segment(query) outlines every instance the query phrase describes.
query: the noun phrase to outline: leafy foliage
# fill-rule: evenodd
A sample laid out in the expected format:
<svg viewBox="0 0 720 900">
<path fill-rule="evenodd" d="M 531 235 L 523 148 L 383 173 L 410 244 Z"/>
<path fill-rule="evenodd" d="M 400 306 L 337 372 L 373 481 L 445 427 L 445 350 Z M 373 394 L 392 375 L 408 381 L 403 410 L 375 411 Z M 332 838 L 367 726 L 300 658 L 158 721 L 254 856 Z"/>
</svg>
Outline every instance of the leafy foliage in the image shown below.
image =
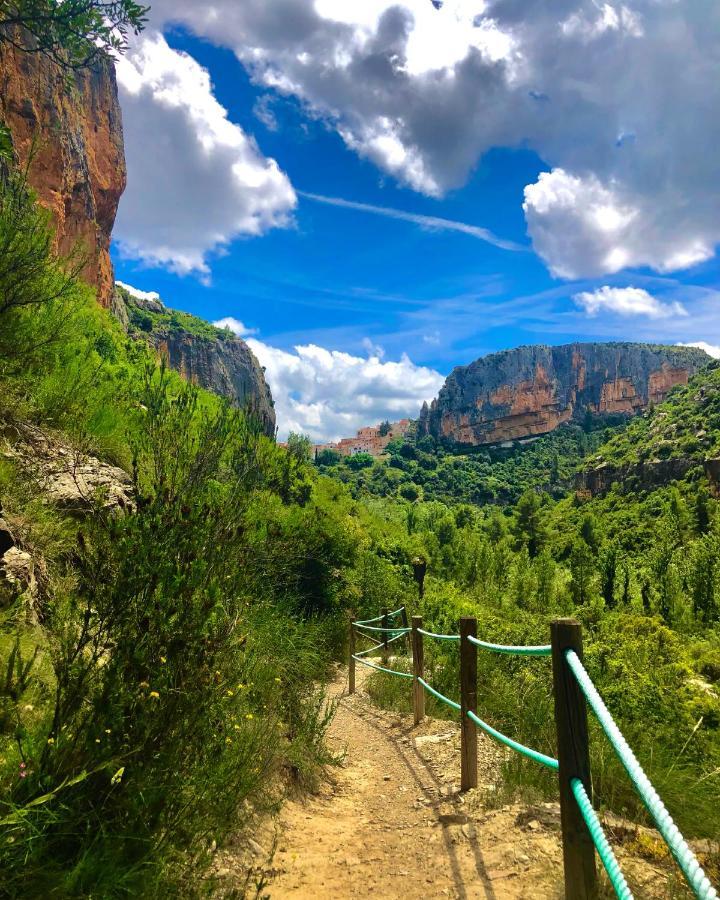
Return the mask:
<svg viewBox="0 0 720 900">
<path fill-rule="evenodd" d="M 140 5 L 130 0 L 29 0 L 0 0 L 0 44 L 10 45 L 21 51 L 40 53 L 47 56 L 59 65 L 71 69 L 88 68 L 101 57 L 124 52 L 127 48 L 128 33 L 139 33 L 144 27 L 149 7 Z"/>
</svg>

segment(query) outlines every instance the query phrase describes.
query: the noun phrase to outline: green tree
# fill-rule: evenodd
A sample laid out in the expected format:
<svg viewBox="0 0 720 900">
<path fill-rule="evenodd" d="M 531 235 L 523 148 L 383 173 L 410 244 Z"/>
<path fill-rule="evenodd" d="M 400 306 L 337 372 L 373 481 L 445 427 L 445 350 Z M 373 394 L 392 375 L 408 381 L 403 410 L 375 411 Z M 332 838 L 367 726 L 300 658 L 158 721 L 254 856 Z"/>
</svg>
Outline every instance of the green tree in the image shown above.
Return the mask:
<svg viewBox="0 0 720 900">
<path fill-rule="evenodd" d="M 519 545 L 527 546 L 530 557 L 534 558 L 539 554 L 546 542 L 547 536 L 541 500 L 537 493 L 529 487 L 522 495 L 515 508 L 515 532 Z"/>
<path fill-rule="evenodd" d="M 10 45 L 21 51 L 46 55 L 59 65 L 71 69 L 88 68 L 100 58 L 126 52 L 129 33 L 140 33 L 146 24 L 149 7 L 139 5 L 131 0 L 30 0 L 0 0 L 0 45 Z"/>
<path fill-rule="evenodd" d="M 287 441 L 287 451 L 299 463 L 307 463 L 311 461 L 312 457 L 312 442 L 309 436 L 292 432 L 290 432 Z"/>
<path fill-rule="evenodd" d="M 593 578 L 595 573 L 595 562 L 593 554 L 585 541 L 577 538 L 573 545 L 570 556 L 571 581 L 570 588 L 573 600 L 578 606 L 586 603 L 590 598 Z"/>
<path fill-rule="evenodd" d="M 601 555 L 599 560 L 600 588 L 605 604 L 608 609 L 614 608 L 616 604 L 616 597 L 615 593 L 620 557 L 619 550 L 615 544 L 611 544 L 605 548 Z"/>
<path fill-rule="evenodd" d="M 591 512 L 585 515 L 581 524 L 580 535 L 592 552 L 596 555 L 602 542 L 602 537 L 600 531 L 600 527 L 597 519 Z"/>
<path fill-rule="evenodd" d="M 705 486 L 700 486 L 695 494 L 693 512 L 694 521 L 696 532 L 700 535 L 704 535 L 709 531 L 712 519 L 711 510 L 711 502 L 709 492 Z"/>
<path fill-rule="evenodd" d="M 349 467 L 351 470 L 358 471 L 362 469 L 368 468 L 373 465 L 374 459 L 372 455 L 364 452 L 360 452 L 350 456 L 345 459 L 345 465 Z"/>
<path fill-rule="evenodd" d="M 318 452 L 316 456 L 315 461 L 318 466 L 334 466 L 340 463 L 342 456 L 338 451 L 330 448 L 326 448 Z"/>
<path fill-rule="evenodd" d="M 380 424 L 378 432 L 380 436 L 384 437 L 384 436 L 388 435 L 391 429 L 391 424 L 389 420 L 385 420 Z"/>
</svg>

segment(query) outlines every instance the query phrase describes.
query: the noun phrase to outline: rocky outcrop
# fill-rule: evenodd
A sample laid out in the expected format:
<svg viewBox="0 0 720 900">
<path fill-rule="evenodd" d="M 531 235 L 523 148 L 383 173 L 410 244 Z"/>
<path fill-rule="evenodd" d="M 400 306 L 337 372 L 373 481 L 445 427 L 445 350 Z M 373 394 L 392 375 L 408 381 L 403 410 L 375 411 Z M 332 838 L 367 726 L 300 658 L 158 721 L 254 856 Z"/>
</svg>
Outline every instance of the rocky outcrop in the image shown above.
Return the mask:
<svg viewBox="0 0 720 900">
<path fill-rule="evenodd" d="M 565 422 L 583 420 L 586 415 L 617 414 L 630 415 L 663 400 L 672 387 L 687 383 L 689 377 L 710 360 L 706 353 L 698 349 L 627 343 L 577 343 L 553 347 L 541 345 L 527 346 L 486 356 L 465 367 L 458 367 L 449 375 L 437 399 L 421 411 L 419 432 L 465 445 L 485 445 L 517 440 L 548 433 Z"/>
<path fill-rule="evenodd" d="M 70 513 L 82 513 L 98 505 L 110 511 L 130 510 L 134 504 L 132 480 L 124 470 L 104 462 L 75 448 L 59 435 L 47 433 L 29 424 L 15 423 L 17 438 L 3 450 L 3 455 L 20 467 L 27 477 L 33 481 L 44 500 Z M 4 537 L 0 519 L 0 546 Z"/>
<path fill-rule="evenodd" d="M 262 368 L 246 342 L 229 331 L 212 327 L 203 320 L 168 308 L 157 298 L 137 297 L 119 287 L 112 307 L 119 318 L 129 320 L 129 332 L 136 338 L 145 340 L 165 357 L 169 365 L 188 381 L 229 399 L 235 405 L 247 409 L 258 419 L 265 434 L 275 436 L 276 420 L 273 398 Z M 118 312 L 117 305 L 124 305 L 124 312 Z M 139 318 L 137 311 L 145 315 Z"/>
<path fill-rule="evenodd" d="M 616 484 L 622 493 L 626 491 L 650 490 L 684 478 L 690 470 L 702 464 L 696 459 L 685 457 L 675 457 L 677 458 L 649 460 L 622 466 L 616 466 L 606 463 L 590 468 L 577 474 L 575 488 L 578 495 L 591 497 L 605 494 Z"/>
<path fill-rule="evenodd" d="M 10 48 L 4 43 L 0 52 L 0 119 L 10 130 L 15 151 L 22 166 L 35 154 L 29 170 L 29 180 L 41 203 L 51 211 L 57 239 L 57 249 L 65 255 L 78 243 L 86 261 L 83 274 L 87 281 L 96 288 L 99 301 L 105 306 L 110 306 L 113 289 L 113 272 L 109 253 L 110 237 L 120 197 L 125 187 L 126 177 L 121 115 L 113 65 L 108 61 L 101 61 L 92 69 L 70 74 L 43 56 Z"/>
</svg>

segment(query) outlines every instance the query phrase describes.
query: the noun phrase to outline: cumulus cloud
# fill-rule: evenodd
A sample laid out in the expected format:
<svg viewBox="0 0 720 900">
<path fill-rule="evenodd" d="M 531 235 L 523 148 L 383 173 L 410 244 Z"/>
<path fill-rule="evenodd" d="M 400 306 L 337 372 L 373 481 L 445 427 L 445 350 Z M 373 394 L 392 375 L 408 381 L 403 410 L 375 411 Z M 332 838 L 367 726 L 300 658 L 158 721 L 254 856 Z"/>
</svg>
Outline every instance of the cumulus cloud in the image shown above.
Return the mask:
<svg viewBox="0 0 720 900">
<path fill-rule="evenodd" d="M 553 272 L 564 277 L 598 275 L 631 266 L 648 266 L 660 271 L 678 270 L 711 257 L 720 238 L 720 155 L 715 151 L 720 141 L 720 42 L 720 4 L 685 0 L 562 0 L 553 4 L 538 0 L 325 0 L 211 0 L 155 0 L 151 13 L 157 25 L 177 22 L 235 52 L 257 84 L 272 92 L 297 98 L 311 116 L 320 117 L 337 130 L 347 146 L 411 188 L 434 197 L 463 184 L 483 153 L 493 147 L 531 147 L 547 162 L 548 172 L 526 191 L 525 207 L 530 238 Z"/>
<path fill-rule="evenodd" d="M 691 347 L 698 348 L 705 351 L 710 356 L 716 359 L 720 359 L 720 346 L 716 345 L 712 345 L 704 341 L 696 341 L 694 342 L 678 342 L 678 346 Z"/>
<path fill-rule="evenodd" d="M 127 283 L 118 280 L 114 283 L 129 293 L 129 294 L 137 299 L 144 300 L 160 300 L 160 296 L 158 292 L 152 291 L 143 291 Z"/>
<path fill-rule="evenodd" d="M 663 303 L 644 289 L 632 287 L 616 287 L 604 286 L 592 292 L 581 292 L 572 297 L 577 305 L 585 310 L 589 316 L 596 316 L 602 312 L 616 313 L 621 316 L 644 316 L 654 319 L 659 319 L 677 316 L 688 316 L 687 310 L 678 302 Z"/>
<path fill-rule="evenodd" d="M 274 160 L 264 157 L 252 137 L 228 119 L 226 111 L 214 98 L 209 73 L 190 56 L 171 49 L 161 34 L 150 31 L 135 42 L 130 52 L 116 63 L 122 109 L 129 182 L 120 204 L 114 235 L 122 252 L 152 265 L 163 266 L 179 274 L 194 272 L 209 275 L 208 256 L 239 236 L 257 236 L 272 228 L 286 225 L 297 201 L 291 184 Z"/>
<path fill-rule="evenodd" d="M 432 369 L 416 365 L 405 355 L 397 362 L 384 362 L 376 355 L 364 358 L 310 344 L 296 347 L 290 352 L 273 347 L 250 337 L 248 344 L 262 365 L 273 395 L 281 440 L 290 431 L 307 433 L 316 441 L 332 440 L 351 435 L 360 427 L 382 421 L 417 416 L 423 401 L 433 399 L 444 381 L 444 377 Z"/>
<path fill-rule="evenodd" d="M 239 337 L 244 337 L 257 334 L 259 330 L 256 328 L 249 328 L 240 320 L 232 316 L 228 316 L 215 321 L 212 324 L 216 327 L 222 329 L 227 328 Z"/>
</svg>

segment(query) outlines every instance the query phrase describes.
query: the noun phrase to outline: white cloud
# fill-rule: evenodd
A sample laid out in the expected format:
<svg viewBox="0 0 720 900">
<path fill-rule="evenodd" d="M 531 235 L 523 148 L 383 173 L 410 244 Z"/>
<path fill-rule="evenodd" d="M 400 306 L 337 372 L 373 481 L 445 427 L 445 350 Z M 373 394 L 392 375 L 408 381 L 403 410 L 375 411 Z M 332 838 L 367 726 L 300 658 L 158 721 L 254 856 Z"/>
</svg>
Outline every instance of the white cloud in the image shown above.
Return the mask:
<svg viewBox="0 0 720 900">
<path fill-rule="evenodd" d="M 212 324 L 216 327 L 222 329 L 227 328 L 239 337 L 244 337 L 257 334 L 260 329 L 247 327 L 242 321 L 232 316 L 228 316 L 215 321 Z"/>
<path fill-rule="evenodd" d="M 297 191 L 299 196 L 318 202 L 336 207 L 345 208 L 410 222 L 428 230 L 451 231 L 461 232 L 506 250 L 521 251 L 525 248 L 514 242 L 501 239 L 485 228 L 439 217 L 411 213 L 393 208 L 384 207 L 301 191 Z"/>
<path fill-rule="evenodd" d="M 120 204 L 114 235 L 123 254 L 184 274 L 196 271 L 208 275 L 208 254 L 220 250 L 235 237 L 259 235 L 272 228 L 286 226 L 297 200 L 290 182 L 274 160 L 263 157 L 253 139 L 228 119 L 226 111 L 214 97 L 208 72 L 189 55 L 172 50 L 160 34 L 150 31 L 135 42 L 130 52 L 116 63 L 121 101 L 129 182 Z"/>
<path fill-rule="evenodd" d="M 694 342 L 678 342 L 677 346 L 694 347 L 703 350 L 710 356 L 716 359 L 720 359 L 720 346 L 716 345 L 712 345 L 704 341 L 698 341 Z"/>
<path fill-rule="evenodd" d="M 147 292 L 136 288 L 124 282 L 118 280 L 114 283 L 122 288 L 135 298 L 142 300 L 160 300 L 160 296 L 158 292 L 152 291 Z"/>
<path fill-rule="evenodd" d="M 677 316 L 688 316 L 687 310 L 680 303 L 675 301 L 665 304 L 650 294 L 644 289 L 630 286 L 621 288 L 604 286 L 592 292 L 581 292 L 572 297 L 577 305 L 585 310 L 589 316 L 595 316 L 602 312 L 616 313 L 621 316 L 646 316 L 653 319 L 659 319 Z"/>
<path fill-rule="evenodd" d="M 220 45 L 232 48 L 258 85 L 298 99 L 310 115 L 325 120 L 354 151 L 415 190 L 435 197 L 463 184 L 481 156 L 492 147 L 529 147 L 546 162 L 549 172 L 527 191 L 526 208 L 530 237 L 554 273 L 567 277 L 610 273 L 629 266 L 648 266 L 661 271 L 679 270 L 711 256 L 720 238 L 720 155 L 715 151 L 720 142 L 720 42 L 720 4 L 678 0 L 563 0 L 553 3 L 528 0 L 445 0 L 438 8 L 428 0 L 217 0 L 155 0 L 151 14 L 156 24 L 178 22 Z M 595 207 L 595 217 L 587 213 L 586 204 Z"/>
<path fill-rule="evenodd" d="M 359 427 L 388 419 L 396 420 L 402 417 L 416 417 L 423 401 L 433 399 L 444 381 L 444 377 L 432 369 L 416 365 L 405 355 L 397 362 L 383 362 L 376 356 L 363 358 L 313 345 L 296 346 L 292 352 L 275 348 L 250 337 L 248 344 L 262 365 L 273 395 L 281 440 L 290 431 L 307 433 L 316 441 L 335 440 L 344 436 L 352 436 Z"/>
</svg>

